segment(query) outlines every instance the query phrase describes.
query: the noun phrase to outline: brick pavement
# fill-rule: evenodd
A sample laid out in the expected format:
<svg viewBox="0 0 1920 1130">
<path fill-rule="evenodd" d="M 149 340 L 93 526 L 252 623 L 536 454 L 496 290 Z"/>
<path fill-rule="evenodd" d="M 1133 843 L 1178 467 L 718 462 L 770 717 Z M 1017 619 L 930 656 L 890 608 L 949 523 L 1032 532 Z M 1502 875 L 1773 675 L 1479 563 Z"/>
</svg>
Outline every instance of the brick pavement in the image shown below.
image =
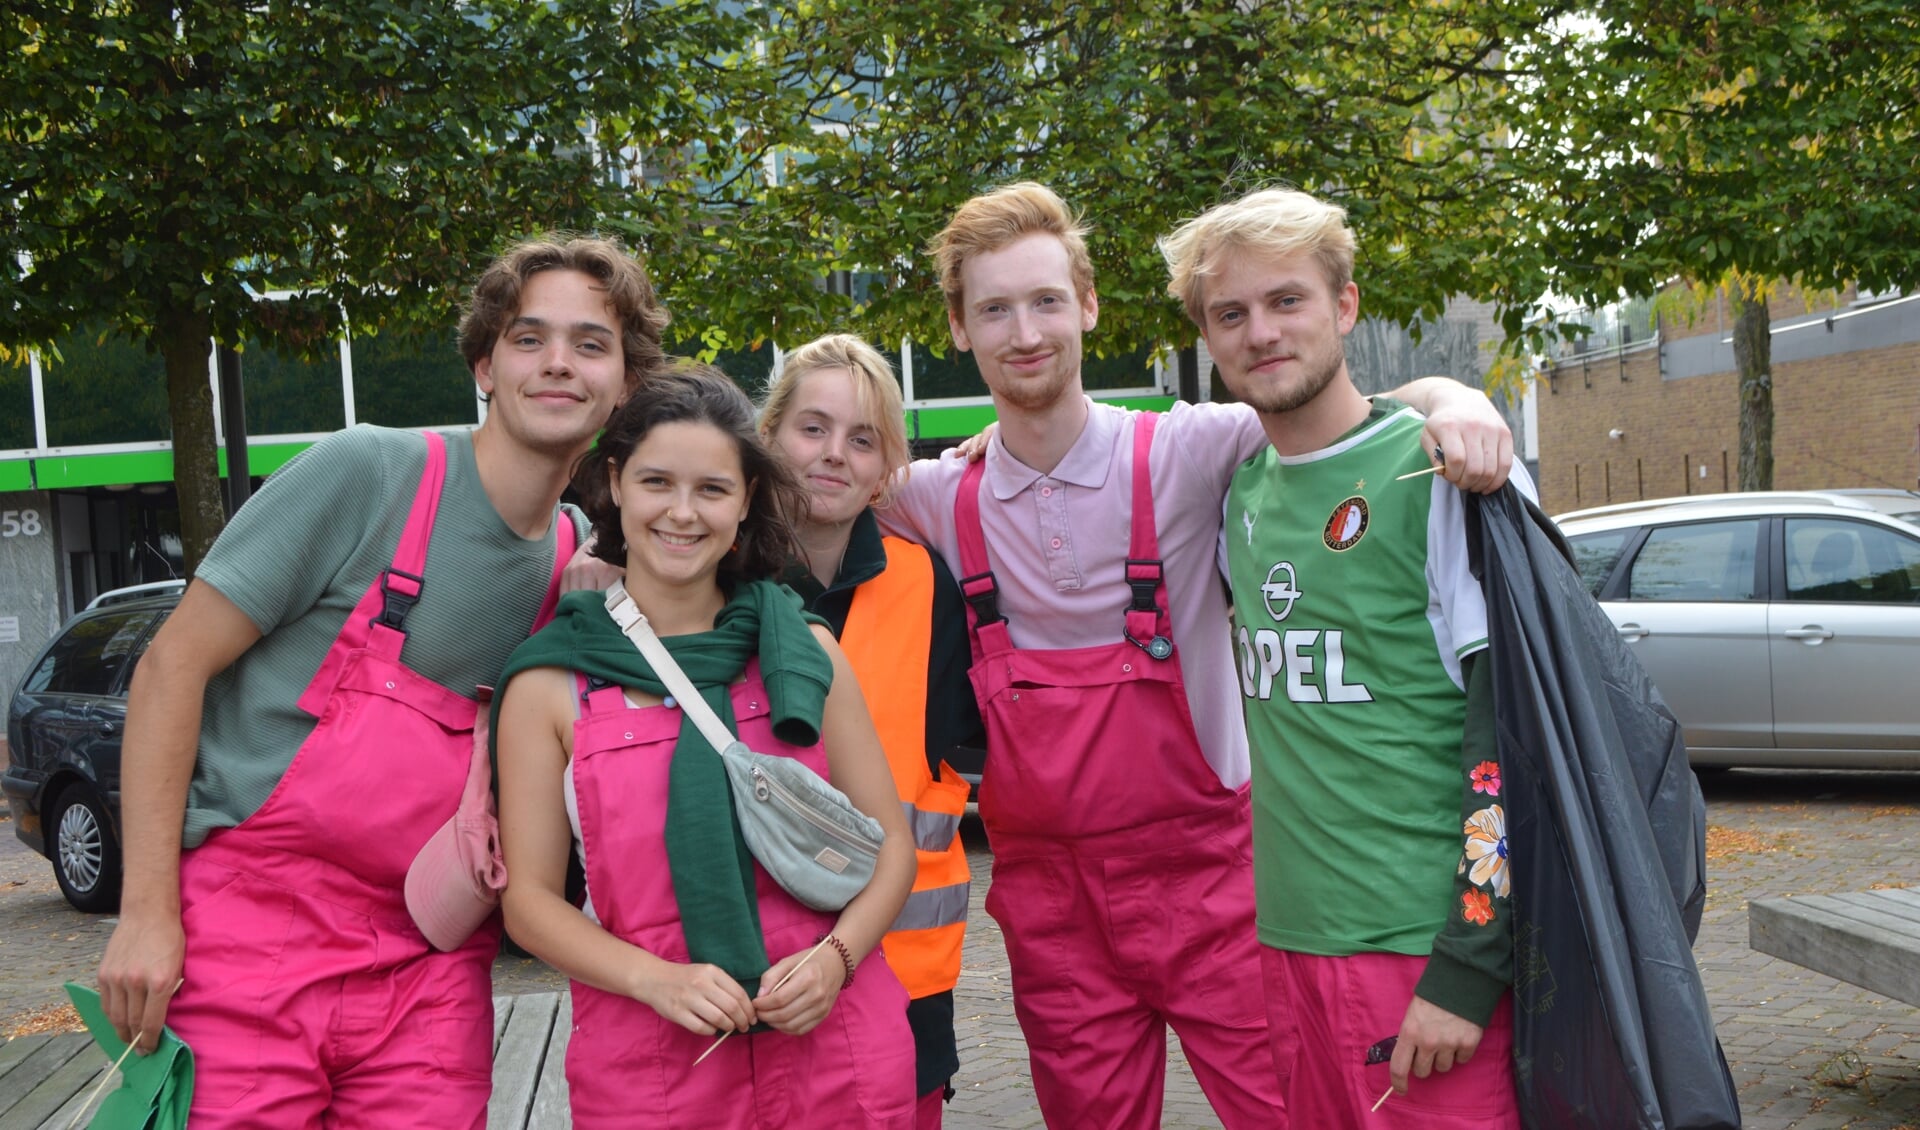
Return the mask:
<svg viewBox="0 0 1920 1130">
<path fill-rule="evenodd" d="M 1696 950 L 1750 1130 L 1920 1130 L 1920 1010 L 1753 952 L 1747 946 L 1746 902 L 1753 897 L 1862 889 L 1877 885 L 1920 885 L 1920 775 L 1737 771 L 1707 779 L 1711 841 L 1709 904 Z M 1019 1130 L 1040 1125 L 1025 1067 L 1025 1049 L 1012 1016 L 1004 955 L 995 926 L 980 907 L 991 865 L 975 822 L 966 831 L 977 874 L 966 967 L 957 994 L 957 1021 L 963 1064 L 947 1125 L 955 1130 Z M 45 863 L 12 842 L 12 826 L 0 820 L 0 989 L 0 1033 L 21 1013 L 60 1001 L 59 983 L 66 978 L 90 979 L 112 922 L 79 914 L 64 906 Z M 1172 1046 L 1165 1109 L 1169 1130 L 1217 1126 L 1176 1048 Z M 505 955 L 496 966 L 496 986 L 505 993 L 558 987 L 558 977 L 537 963 Z"/>
<path fill-rule="evenodd" d="M 1862 774 L 1738 771 L 1706 778 L 1710 825 L 1709 902 L 1695 949 L 1750 1130 L 1888 1130 L 1920 1127 L 1920 1010 L 1762 954 L 1748 948 L 1747 900 L 1780 895 L 1830 893 L 1884 886 L 1920 886 L 1920 774 Z"/>
</svg>

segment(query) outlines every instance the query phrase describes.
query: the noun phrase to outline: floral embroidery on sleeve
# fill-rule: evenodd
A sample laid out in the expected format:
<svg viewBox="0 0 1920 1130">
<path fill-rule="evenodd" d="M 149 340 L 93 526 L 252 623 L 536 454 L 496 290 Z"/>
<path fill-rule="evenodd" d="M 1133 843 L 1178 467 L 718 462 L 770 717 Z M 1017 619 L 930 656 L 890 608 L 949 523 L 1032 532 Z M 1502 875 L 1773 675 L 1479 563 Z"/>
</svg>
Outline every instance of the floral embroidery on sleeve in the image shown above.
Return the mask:
<svg viewBox="0 0 1920 1130">
<path fill-rule="evenodd" d="M 1472 862 L 1470 880 L 1477 885 L 1492 884 L 1495 894 L 1502 898 L 1509 897 L 1510 877 L 1508 866 L 1508 844 L 1504 827 L 1504 814 L 1500 805 L 1493 805 L 1475 813 L 1464 826 L 1466 859 Z"/>
<path fill-rule="evenodd" d="M 1462 914 L 1467 921 L 1476 925 L 1484 926 L 1493 921 L 1494 915 L 1490 897 L 1485 893 L 1476 889 L 1469 889 L 1462 894 Z"/>
<path fill-rule="evenodd" d="M 1499 797 L 1501 790 L 1500 766 L 1497 762 L 1488 760 L 1479 762 L 1470 772 L 1470 779 L 1473 791 L 1477 793 L 1483 793 L 1491 797 Z"/>
</svg>

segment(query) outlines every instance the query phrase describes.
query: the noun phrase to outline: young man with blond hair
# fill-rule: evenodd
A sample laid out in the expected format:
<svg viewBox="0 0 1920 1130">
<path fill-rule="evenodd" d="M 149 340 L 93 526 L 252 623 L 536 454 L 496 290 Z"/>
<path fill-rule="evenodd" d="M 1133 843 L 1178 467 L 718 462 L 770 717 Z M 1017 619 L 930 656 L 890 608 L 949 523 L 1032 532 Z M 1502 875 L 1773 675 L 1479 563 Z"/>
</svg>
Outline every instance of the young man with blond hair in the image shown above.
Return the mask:
<svg viewBox="0 0 1920 1130">
<path fill-rule="evenodd" d="M 1082 338 L 1097 325 L 1098 302 L 1084 228 L 1057 195 L 1037 184 L 1014 184 L 969 200 L 932 242 L 956 347 L 974 353 L 1000 422 L 981 463 L 954 457 L 916 464 L 880 518 L 887 531 L 927 544 L 960 573 L 972 623 L 973 679 L 990 738 L 980 806 L 996 858 L 987 909 L 1004 930 L 1018 1018 L 1029 1047 L 1035 1090 L 1048 1125 L 1076 1130 L 1132 1130 L 1160 1125 L 1168 1025 L 1173 1027 L 1210 1102 L 1228 1130 L 1282 1125 L 1282 1079 L 1292 1064 L 1291 1025 L 1268 1026 L 1254 931 L 1245 735 L 1235 701 L 1225 596 L 1212 574 L 1222 498 L 1234 467 L 1265 443 L 1253 411 L 1234 406 L 1180 404 L 1161 416 L 1092 402 L 1081 385 Z M 1441 381 L 1419 383 L 1412 394 L 1450 409 L 1435 425 L 1455 479 L 1482 486 L 1500 479 L 1505 429 L 1481 396 Z"/>
<path fill-rule="evenodd" d="M 1273 1023 L 1293 1025 L 1300 1038 L 1285 1097 L 1296 1126 L 1392 1126 L 1410 1130 L 1519 1130 L 1512 1071 L 1510 884 L 1487 647 L 1487 608 L 1469 565 L 1463 499 L 1426 475 L 1435 446 L 1412 407 L 1359 394 L 1348 374 L 1342 341 L 1359 316 L 1359 292 L 1352 279 L 1355 242 L 1342 209 L 1299 192 L 1266 189 L 1208 211 L 1161 241 L 1174 293 L 1202 333 L 1227 388 L 1255 410 L 1268 443 L 1234 472 L 1225 507 L 1220 559 L 1233 593 L 1238 679 L 1252 754 L 1254 871 L 1262 965 Z"/>
<path fill-rule="evenodd" d="M 457 924 L 418 912 L 406 874 L 422 847 L 455 813 L 472 764 L 477 685 L 490 683 L 554 598 L 558 562 L 574 541 L 571 518 L 556 508 L 573 463 L 632 389 L 661 368 L 665 313 L 641 264 L 611 240 L 555 238 L 516 245 L 481 276 L 459 342 L 489 411 L 479 428 L 431 434 L 361 426 L 328 437 L 278 472 L 226 528 L 138 666 L 131 686 L 123 763 L 126 876 L 121 915 L 99 970 L 104 1007 L 121 1037 L 151 1051 L 165 1023 L 195 1050 L 194 1127 L 387 1126 L 483 1127 L 491 1082 L 490 969 L 499 927 L 473 928 L 486 908 Z"/>
</svg>

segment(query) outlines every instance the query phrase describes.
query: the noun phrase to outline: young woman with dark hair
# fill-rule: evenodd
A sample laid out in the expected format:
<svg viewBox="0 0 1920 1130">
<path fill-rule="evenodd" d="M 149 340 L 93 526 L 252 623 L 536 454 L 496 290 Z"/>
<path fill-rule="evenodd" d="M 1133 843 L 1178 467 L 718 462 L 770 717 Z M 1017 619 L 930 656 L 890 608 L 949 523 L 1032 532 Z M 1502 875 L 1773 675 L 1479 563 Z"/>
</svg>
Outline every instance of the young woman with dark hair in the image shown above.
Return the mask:
<svg viewBox="0 0 1920 1130">
<path fill-rule="evenodd" d="M 720 759 L 608 613 L 604 593 L 582 592 L 563 597 L 555 620 L 509 660 L 496 731 L 508 929 L 525 948 L 573 978 L 574 1027 L 566 1061 L 575 1126 L 912 1128 L 912 1055 L 904 989 L 875 951 L 912 885 L 915 855 L 878 738 L 846 659 L 827 628 L 808 621 L 793 594 L 770 580 L 793 552 L 791 517 L 806 499 L 758 439 L 748 399 L 717 371 L 689 368 L 647 381 L 615 416 L 575 474 L 602 558 L 625 565 L 624 590 L 719 717 L 756 751 L 794 757 L 826 777 L 886 830 L 879 865 L 869 885 L 837 914 L 808 910 L 777 886 L 744 849 Z M 575 907 L 563 894 L 569 849 L 578 849 L 586 872 L 585 906 Z M 696 1064 L 721 1033 L 735 1034 Z"/>
</svg>

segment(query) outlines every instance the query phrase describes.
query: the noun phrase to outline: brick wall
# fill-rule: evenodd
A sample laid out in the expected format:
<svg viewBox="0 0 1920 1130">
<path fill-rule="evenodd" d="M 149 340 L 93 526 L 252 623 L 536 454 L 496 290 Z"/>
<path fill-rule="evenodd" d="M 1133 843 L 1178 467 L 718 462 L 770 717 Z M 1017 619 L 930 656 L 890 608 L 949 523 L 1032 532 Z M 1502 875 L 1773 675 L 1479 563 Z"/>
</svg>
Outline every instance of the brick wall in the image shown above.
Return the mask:
<svg viewBox="0 0 1920 1130">
<path fill-rule="evenodd" d="M 1732 331 L 1734 316 L 1726 291 L 1723 287 L 1716 290 L 1695 308 L 1684 310 L 1677 314 L 1662 314 L 1660 330 L 1664 338 L 1669 341 L 1710 334 L 1725 336 Z M 1801 318 L 1826 306 L 1833 295 L 1817 293 L 1811 298 L 1797 287 L 1783 283 L 1777 287 L 1768 302 L 1770 320 L 1774 325 Z M 1852 286 L 1838 293 L 1838 308 L 1845 309 L 1857 292 Z"/>
<path fill-rule="evenodd" d="M 1619 360 L 1609 357 L 1586 365 L 1562 362 L 1537 389 L 1541 461 L 1539 480 L 1543 504 L 1549 513 L 1639 499 L 1737 489 L 1738 447 L 1737 377 L 1732 371 L 1668 381 L 1659 376 L 1657 351 L 1649 348 Z M 1920 343 L 1774 365 L 1774 487 L 1782 489 L 1893 485 L 1913 489 L 1920 478 L 1920 453 L 1914 452 L 1920 421 Z M 1796 295 L 1776 298 L 1776 317 L 1805 313 L 1805 300 Z M 1707 310 L 1693 331 L 1704 333 L 1715 315 Z M 1614 428 L 1624 432 L 1618 441 L 1608 437 Z"/>
</svg>

